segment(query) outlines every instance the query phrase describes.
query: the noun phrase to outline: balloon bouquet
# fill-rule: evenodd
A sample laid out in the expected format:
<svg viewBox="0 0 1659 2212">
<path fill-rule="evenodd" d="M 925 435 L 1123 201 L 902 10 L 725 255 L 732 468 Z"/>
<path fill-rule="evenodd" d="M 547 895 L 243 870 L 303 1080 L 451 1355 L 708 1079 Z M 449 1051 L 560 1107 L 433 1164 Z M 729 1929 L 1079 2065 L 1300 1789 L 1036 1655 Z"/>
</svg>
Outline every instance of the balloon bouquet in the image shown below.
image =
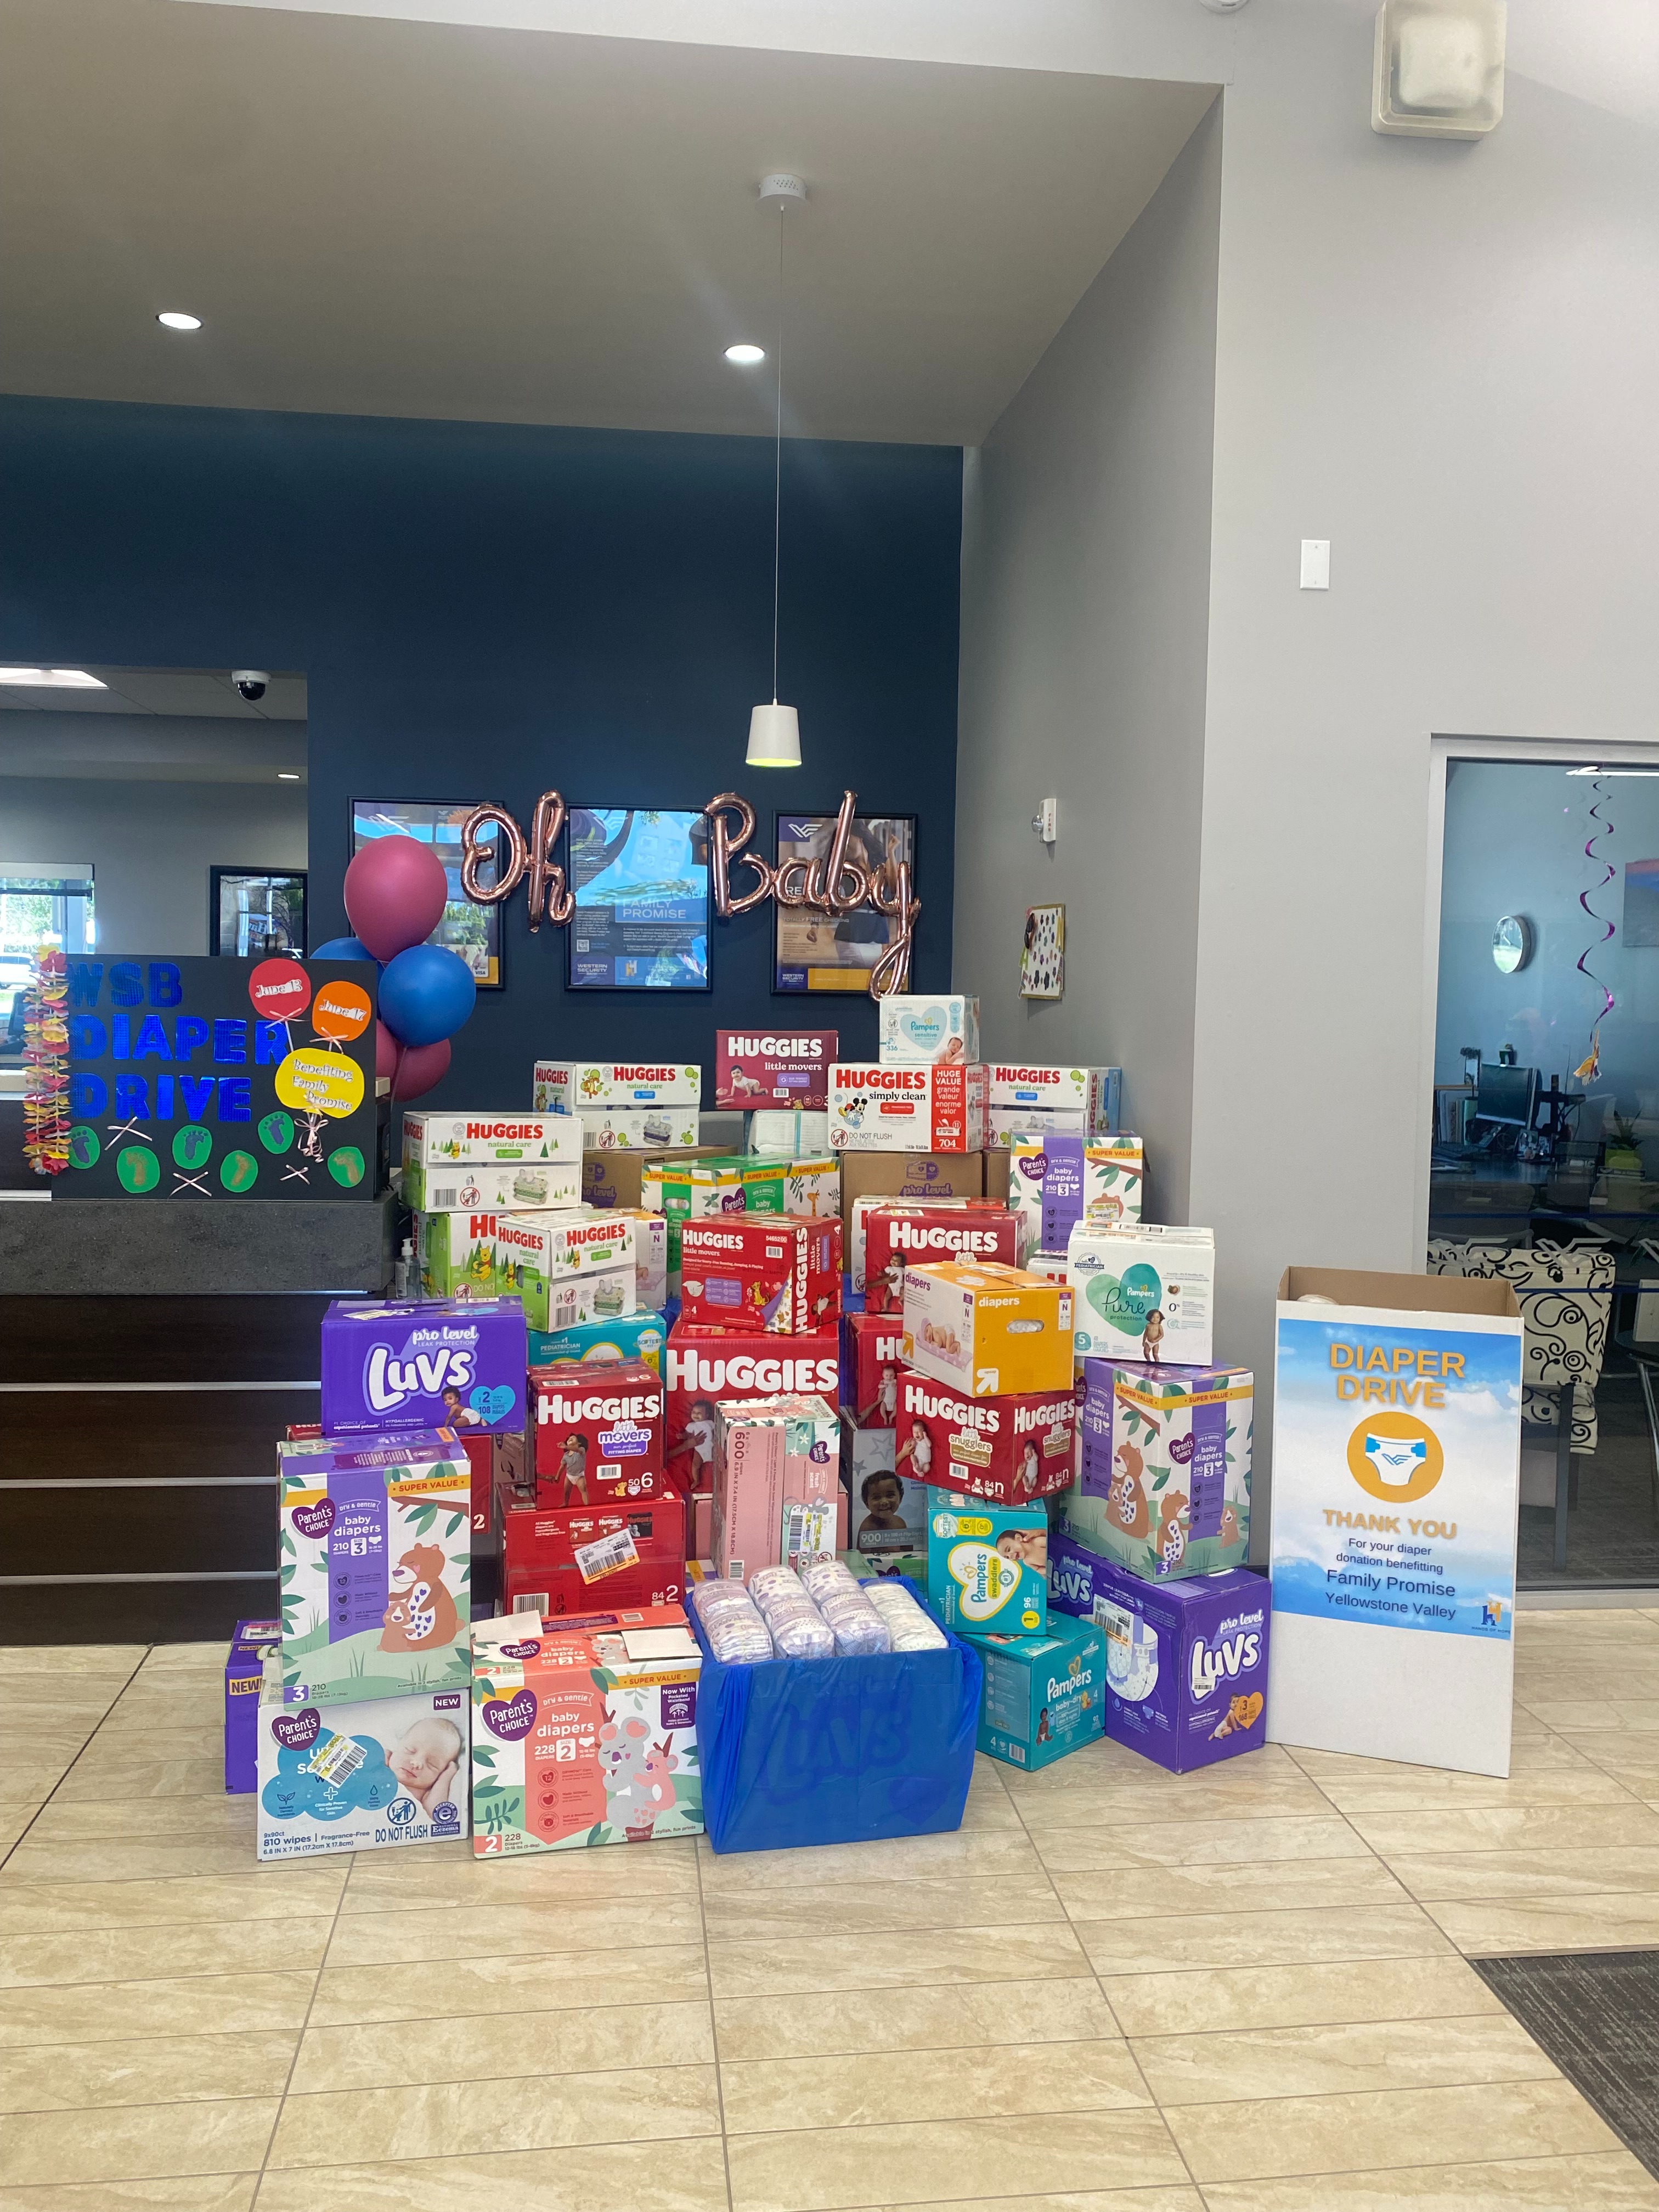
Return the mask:
<svg viewBox="0 0 1659 2212">
<path fill-rule="evenodd" d="M 477 988 L 468 964 L 452 951 L 424 942 L 439 923 L 450 896 L 446 872 L 430 847 L 406 836 L 392 836 L 368 842 L 349 863 L 343 879 L 344 905 L 355 934 L 331 940 L 314 949 L 312 958 L 373 959 L 380 968 L 376 1043 L 376 1078 L 391 1078 L 392 1098 L 405 1103 L 430 1092 L 450 1066 L 452 1035 L 470 1018 Z"/>
</svg>

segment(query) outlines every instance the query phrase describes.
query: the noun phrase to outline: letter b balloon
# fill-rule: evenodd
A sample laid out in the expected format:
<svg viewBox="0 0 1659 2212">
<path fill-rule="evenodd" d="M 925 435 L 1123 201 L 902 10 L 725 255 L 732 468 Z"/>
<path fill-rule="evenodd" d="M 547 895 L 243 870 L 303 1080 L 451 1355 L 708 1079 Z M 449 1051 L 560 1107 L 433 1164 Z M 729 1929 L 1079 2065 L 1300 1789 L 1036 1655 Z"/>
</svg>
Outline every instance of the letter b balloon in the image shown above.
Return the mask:
<svg viewBox="0 0 1659 2212">
<path fill-rule="evenodd" d="M 421 944 L 399 952 L 386 964 L 380 981 L 380 1012 L 387 1027 L 406 1048 L 432 1045 L 450 1036 L 468 1019 L 476 1000 L 476 985 L 468 966 L 457 954 L 445 949 Z"/>
</svg>

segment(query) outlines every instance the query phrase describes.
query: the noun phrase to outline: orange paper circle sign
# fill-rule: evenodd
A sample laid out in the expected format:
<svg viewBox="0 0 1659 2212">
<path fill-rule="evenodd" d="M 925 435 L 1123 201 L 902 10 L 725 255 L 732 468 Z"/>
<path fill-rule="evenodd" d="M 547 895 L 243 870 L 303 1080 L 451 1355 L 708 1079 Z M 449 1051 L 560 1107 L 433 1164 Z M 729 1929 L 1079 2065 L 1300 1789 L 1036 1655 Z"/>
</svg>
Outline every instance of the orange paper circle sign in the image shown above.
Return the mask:
<svg viewBox="0 0 1659 2212">
<path fill-rule="evenodd" d="M 260 961 L 249 975 L 248 991 L 251 1002 L 262 1019 L 275 1021 L 293 1020 L 304 1012 L 312 998 L 312 980 L 300 962 L 283 957 Z"/>
<path fill-rule="evenodd" d="M 335 1040 L 349 1041 L 362 1035 L 373 1017 L 373 1010 L 368 994 L 362 987 L 347 981 L 325 984 L 317 994 L 312 1014 L 312 1025 L 316 1035 Z"/>
</svg>

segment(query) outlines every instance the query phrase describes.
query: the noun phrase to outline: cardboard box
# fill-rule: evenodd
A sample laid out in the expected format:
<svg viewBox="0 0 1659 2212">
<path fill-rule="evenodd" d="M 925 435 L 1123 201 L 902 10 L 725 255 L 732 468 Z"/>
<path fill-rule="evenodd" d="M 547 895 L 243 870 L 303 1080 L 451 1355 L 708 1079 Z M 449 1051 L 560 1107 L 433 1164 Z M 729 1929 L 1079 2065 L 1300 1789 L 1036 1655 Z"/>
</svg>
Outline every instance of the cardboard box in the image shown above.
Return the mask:
<svg viewBox="0 0 1659 2212">
<path fill-rule="evenodd" d="M 1083 1127 L 1091 1133 L 1115 1126 L 1108 1119 L 1121 1070 L 1101 1067 L 1073 1067 L 1054 1063 L 988 1061 L 988 1109 L 1081 1115 Z"/>
<path fill-rule="evenodd" d="M 855 1267 L 854 1286 L 865 1290 L 865 1311 L 889 1315 L 902 1314 L 903 1279 L 908 1267 L 953 1261 L 974 1263 L 994 1261 L 1015 1268 L 1023 1265 L 1026 1242 L 1024 1222 L 1017 1213 L 983 1199 L 936 1203 L 861 1201 L 862 1283 Z"/>
<path fill-rule="evenodd" d="M 580 1159 L 574 1156 L 555 1160 L 427 1165 L 416 1160 L 404 1166 L 401 1175 L 402 1203 L 416 1212 L 526 1212 L 578 1210 L 582 1198 Z"/>
<path fill-rule="evenodd" d="M 1214 1295 L 1214 1247 L 1210 1230 L 1142 1224 L 1114 1226 L 1086 1220 L 1073 1228 L 1067 1243 L 1067 1277 L 1075 1294 L 1075 1346 L 1078 1357 L 1133 1358 L 1142 1364 L 1206 1367 L 1212 1363 Z"/>
<path fill-rule="evenodd" d="M 503 1498 L 502 1509 L 503 1607 L 506 1612 L 531 1611 L 550 1619 L 583 1613 L 598 1606 L 678 1603 L 683 1594 L 687 1534 L 684 1501 L 672 1495 L 562 1507 Z"/>
<path fill-rule="evenodd" d="M 597 1063 L 581 1060 L 538 1059 L 533 1064 L 532 1082 L 537 1110 L 574 1115 L 588 1109 L 615 1107 L 632 1110 L 665 1105 L 698 1107 L 701 1101 L 702 1067 L 690 1064 L 645 1063 Z"/>
<path fill-rule="evenodd" d="M 937 1488 L 931 1494 L 928 1528 L 928 1596 L 947 1628 L 963 1634 L 999 1631 L 1018 1636 L 1038 1634 L 1047 1627 L 1048 1517 L 1042 1504 L 1012 1506 L 972 1499 Z"/>
<path fill-rule="evenodd" d="M 258 1788 L 258 1711 L 267 1657 L 280 1654 L 282 1630 L 281 1620 L 244 1620 L 236 1623 L 225 1668 L 224 1771 L 226 1792 L 248 1795 Z"/>
<path fill-rule="evenodd" d="M 848 1493 L 848 1534 L 852 1551 L 863 1564 L 860 1571 L 887 1571 L 894 1559 L 912 1562 L 917 1580 L 925 1587 L 930 1492 L 926 1480 L 914 1471 L 900 1472 L 896 1464 L 896 1432 L 890 1427 L 863 1427 L 850 1414 L 843 1417 L 842 1468 L 844 1490 Z"/>
<path fill-rule="evenodd" d="M 751 1155 L 791 1158 L 821 1157 L 829 1152 L 829 1118 L 825 1109 L 760 1109 L 746 1114 L 746 1151 Z"/>
<path fill-rule="evenodd" d="M 321 1323 L 321 1425 L 329 1437 L 446 1426 L 504 1432 L 524 1426 L 527 1344 L 524 1310 L 516 1298 L 465 1301 L 334 1300 Z"/>
<path fill-rule="evenodd" d="M 977 1153 L 984 1149 L 984 1069 L 976 1063 L 928 1066 L 837 1062 L 831 1069 L 829 1107 L 830 1146 L 833 1152 Z"/>
<path fill-rule="evenodd" d="M 283 1684 L 319 1704 L 445 1688 L 464 1680 L 471 1600 L 471 1465 L 452 1431 L 279 1444 L 279 1543 L 284 1573 L 281 1665 Z"/>
<path fill-rule="evenodd" d="M 715 1103 L 718 1107 L 750 1109 L 772 1107 L 824 1107 L 828 1099 L 828 1069 L 838 1056 L 839 1037 L 836 1030 L 720 1030 L 716 1031 Z"/>
<path fill-rule="evenodd" d="M 813 1335 L 783 1339 L 758 1329 L 733 1330 L 692 1326 L 681 1318 L 671 1328 L 665 1353 L 666 1395 L 665 1468 L 671 1485 L 685 1495 L 712 1496 L 720 1407 L 785 1395 L 820 1395 L 835 1402 L 839 1386 L 839 1339 L 833 1326 Z"/>
<path fill-rule="evenodd" d="M 771 1334 L 796 1335 L 813 1333 L 830 1324 L 839 1312 L 841 1294 L 841 1222 L 836 1218 L 815 1221 L 758 1215 L 711 1221 L 687 1221 L 682 1230 L 682 1316 L 690 1325 L 758 1327 Z"/>
<path fill-rule="evenodd" d="M 1050 1134 L 1046 1137 L 1014 1139 L 1007 1154 L 1008 1199 L 1026 1224 L 1030 1249 L 1063 1255 L 1073 1228 L 1085 1218 L 1109 1224 L 1140 1221 L 1145 1162 L 1139 1137 L 1126 1135 L 1087 1141 L 1078 1136 Z"/>
<path fill-rule="evenodd" d="M 471 1468 L 470 1500 L 475 1556 L 481 1548 L 478 1539 L 488 1539 L 495 1525 L 495 1502 L 500 1490 L 523 1490 L 530 1480 L 530 1456 L 524 1431 L 494 1433 L 471 1432 L 459 1438 Z"/>
<path fill-rule="evenodd" d="M 1081 1473 L 1064 1501 L 1067 1533 L 1078 1542 L 1147 1580 L 1176 1579 L 1243 1565 L 1249 1549 L 1254 1377 L 1249 1370 L 1125 1365 L 1090 1358 L 1084 1361 L 1085 1397 Z"/>
<path fill-rule="evenodd" d="M 435 1842 L 460 1837 L 466 1832 L 470 1715 L 466 1686 L 372 1698 L 289 1703 L 274 1664 L 257 1705 L 257 1855 L 261 1863 L 325 1853 Z"/>
<path fill-rule="evenodd" d="M 781 1563 L 787 1505 L 823 1500 L 833 1509 L 839 1487 L 840 1419 L 823 1397 L 791 1395 L 720 1407 L 716 1448 L 710 1554 L 721 1577 L 744 1582 L 757 1567 Z"/>
<path fill-rule="evenodd" d="M 667 1156 L 657 1152 L 584 1149 L 582 1156 L 582 1196 L 584 1203 L 594 1208 L 638 1208 L 651 1204 L 645 1194 L 645 1181 L 651 1169 L 665 1164 L 666 1158 L 725 1157 L 726 1147 L 714 1145 L 672 1149 Z"/>
<path fill-rule="evenodd" d="M 544 1114 L 435 1113 L 416 1109 L 404 1113 L 402 1156 L 404 1167 L 417 1164 L 427 1170 L 464 1164 L 575 1163 L 581 1149 L 579 1128 L 569 1118 Z"/>
<path fill-rule="evenodd" d="M 1174 1772 L 1186 1772 L 1261 1747 L 1265 1741 L 1271 1598 L 1266 1578 L 1236 1569 L 1156 1586 L 1061 1537 L 1054 1540 L 1050 1562 L 1051 1601 L 1060 1610 L 1091 1620 L 1105 1632 L 1107 1663 L 1106 1734 Z"/>
<path fill-rule="evenodd" d="M 836 1155 L 841 1181 L 841 1212 L 849 1219 L 858 1199 L 880 1197 L 932 1200 L 986 1196 L 987 1156 L 983 1153 L 872 1153 L 843 1152 Z M 989 1195 L 1006 1197 L 1005 1190 Z"/>
<path fill-rule="evenodd" d="M 1104 1717 L 1106 1661 L 1104 1632 L 1090 1622 L 1055 1617 L 1042 1634 L 1015 1636 L 972 1634 L 967 1638 L 979 1654 L 984 1669 L 978 1747 L 988 1755 L 1033 1771 L 1100 1737 Z"/>
<path fill-rule="evenodd" d="M 532 1369 L 568 1361 L 601 1363 L 638 1360 L 659 1373 L 668 1328 L 663 1311 L 640 1310 L 617 1318 L 573 1324 L 556 1331 L 530 1330 L 528 1342 L 528 1365 Z"/>
<path fill-rule="evenodd" d="M 958 1493 L 997 1503 L 1026 1504 L 1069 1489 L 1073 1480 L 1077 1401 L 1073 1385 L 1058 1391 L 972 1399 L 908 1368 L 902 1376 L 896 1430 L 902 1462 L 921 1479 Z"/>
<path fill-rule="evenodd" d="M 842 1326 L 842 1402 L 864 1428 L 890 1430 L 896 1423 L 898 1408 L 902 1359 L 902 1316 L 868 1313 L 846 1315 Z"/>
<path fill-rule="evenodd" d="M 971 996 L 910 994 L 890 994 L 878 1001 L 880 1021 L 878 1055 L 882 1064 L 891 1066 L 925 1066 L 980 1061 L 979 999 Z"/>
<path fill-rule="evenodd" d="M 495 1218 L 495 1279 L 501 1294 L 520 1299 L 528 1324 L 545 1332 L 591 1319 L 613 1319 L 636 1309 L 634 1225 L 629 1212 L 611 1211 L 574 1216 L 503 1215 Z"/>
<path fill-rule="evenodd" d="M 592 1364 L 573 1361 L 531 1370 L 528 1380 L 532 1407 L 535 1468 L 538 1490 L 546 1503 L 569 1505 L 656 1496 L 663 1488 L 664 1388 L 659 1373 L 641 1363 Z"/>
<path fill-rule="evenodd" d="M 678 1604 L 614 1609 L 552 1625 L 525 1614 L 488 1624 L 473 1653 L 473 1840 L 479 1857 L 702 1833 L 702 1790 L 696 1733 L 701 1653 Z"/>
<path fill-rule="evenodd" d="M 975 1398 L 1066 1389 L 1073 1383 L 1073 1295 L 1070 1290 L 1022 1271 L 991 1264 L 972 1267 L 949 1263 L 906 1270 L 904 1363 Z"/>
<path fill-rule="evenodd" d="M 665 1105 L 635 1110 L 621 1108 L 582 1110 L 576 1117 L 582 1132 L 581 1142 L 584 1152 L 690 1147 L 697 1144 L 700 1125 L 699 1109 L 693 1106 Z"/>
</svg>

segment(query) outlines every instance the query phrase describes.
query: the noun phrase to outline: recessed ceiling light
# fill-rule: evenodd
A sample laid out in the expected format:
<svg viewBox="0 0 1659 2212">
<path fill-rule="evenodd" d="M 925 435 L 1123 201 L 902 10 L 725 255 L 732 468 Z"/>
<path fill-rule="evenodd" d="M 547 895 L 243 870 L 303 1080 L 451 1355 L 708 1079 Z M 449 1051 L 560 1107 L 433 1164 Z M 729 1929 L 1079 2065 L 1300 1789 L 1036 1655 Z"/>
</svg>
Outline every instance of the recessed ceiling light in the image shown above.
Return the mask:
<svg viewBox="0 0 1659 2212">
<path fill-rule="evenodd" d="M 276 780 L 283 781 L 297 781 L 301 780 L 298 772 L 286 771 L 276 771 Z"/>
<path fill-rule="evenodd" d="M 201 319 L 182 312 L 167 311 L 157 313 L 156 319 L 162 327 L 180 331 L 191 331 L 199 330 L 202 326 Z"/>
<path fill-rule="evenodd" d="M 83 671 L 61 668 L 0 666 L 0 685 L 23 688 L 106 689 L 102 681 Z"/>
<path fill-rule="evenodd" d="M 740 343 L 725 349 L 725 358 L 735 365 L 749 367 L 761 363 L 766 357 L 763 349 L 752 343 Z"/>
</svg>

